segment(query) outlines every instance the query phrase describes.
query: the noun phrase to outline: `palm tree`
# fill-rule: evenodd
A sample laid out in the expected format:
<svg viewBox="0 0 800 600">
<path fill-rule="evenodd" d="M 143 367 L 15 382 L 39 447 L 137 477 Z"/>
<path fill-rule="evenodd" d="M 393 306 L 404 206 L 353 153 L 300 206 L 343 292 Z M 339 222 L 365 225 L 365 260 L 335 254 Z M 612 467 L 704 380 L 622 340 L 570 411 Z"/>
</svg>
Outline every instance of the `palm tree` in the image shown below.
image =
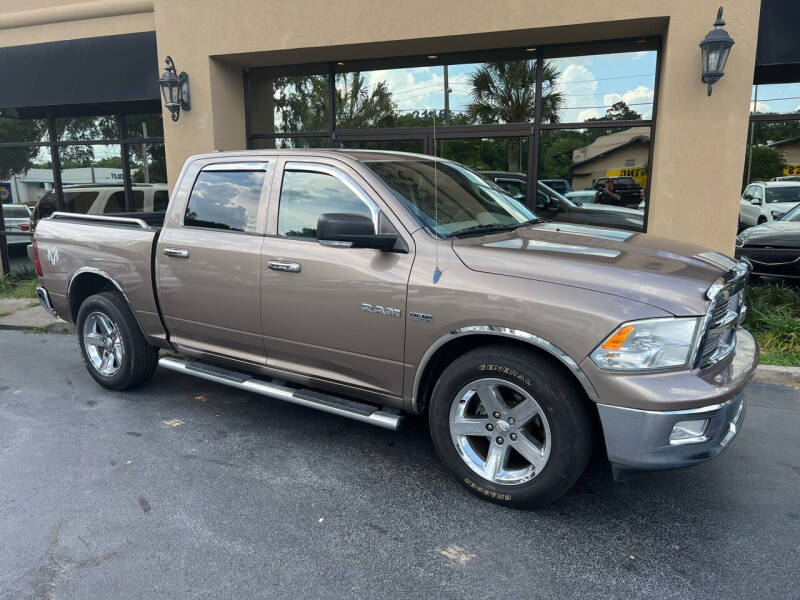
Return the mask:
<svg viewBox="0 0 800 600">
<path fill-rule="evenodd" d="M 470 79 L 472 101 L 466 109 L 472 121 L 482 124 L 499 123 L 517 123 L 534 121 L 535 108 L 536 61 L 532 60 L 484 63 L 471 74 Z M 541 116 L 543 122 L 555 123 L 559 121 L 559 112 L 565 101 L 563 94 L 555 88 L 560 74 L 551 63 L 545 62 L 543 66 L 543 84 Z M 514 170 L 514 165 L 519 163 L 521 140 L 515 138 L 508 141 L 508 170 Z"/>
<path fill-rule="evenodd" d="M 336 92 L 337 122 L 337 128 L 366 128 L 390 126 L 395 116 L 395 108 L 392 98 L 392 94 L 385 81 L 378 82 L 371 91 L 367 89 L 365 80 L 362 74 L 358 72 L 338 74 L 336 80 L 337 88 Z"/>
</svg>

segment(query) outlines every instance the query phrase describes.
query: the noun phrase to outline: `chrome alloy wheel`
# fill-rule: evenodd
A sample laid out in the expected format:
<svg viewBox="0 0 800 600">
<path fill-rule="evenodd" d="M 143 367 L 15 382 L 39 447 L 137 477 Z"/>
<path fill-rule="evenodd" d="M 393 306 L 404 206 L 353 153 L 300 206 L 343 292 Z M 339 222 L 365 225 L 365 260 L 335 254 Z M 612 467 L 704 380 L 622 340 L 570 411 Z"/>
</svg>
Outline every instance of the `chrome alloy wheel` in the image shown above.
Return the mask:
<svg viewBox="0 0 800 600">
<path fill-rule="evenodd" d="M 487 378 L 474 381 L 462 388 L 455 397 L 450 411 L 449 424 L 451 438 L 460 456 L 470 469 L 486 480 L 502 485 L 517 485 L 527 482 L 542 472 L 549 458 L 551 447 L 551 436 L 549 424 L 543 410 L 530 393 L 512 383 L 502 379 Z"/>
<path fill-rule="evenodd" d="M 108 316 L 100 312 L 92 312 L 85 318 L 83 326 L 83 342 L 85 351 L 96 371 L 102 375 L 111 377 L 116 374 L 121 367 L 124 351 L 118 328 Z"/>
</svg>

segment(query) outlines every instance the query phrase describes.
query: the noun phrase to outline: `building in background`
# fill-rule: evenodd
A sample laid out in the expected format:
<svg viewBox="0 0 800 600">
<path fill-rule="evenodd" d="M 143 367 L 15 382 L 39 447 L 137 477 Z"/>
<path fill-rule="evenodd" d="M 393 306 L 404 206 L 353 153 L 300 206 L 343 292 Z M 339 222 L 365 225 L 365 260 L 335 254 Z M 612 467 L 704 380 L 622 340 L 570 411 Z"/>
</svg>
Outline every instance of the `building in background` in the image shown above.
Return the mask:
<svg viewBox="0 0 800 600">
<path fill-rule="evenodd" d="M 441 2 L 358 0 L 343 4 L 296 0 L 290 6 L 276 0 L 241 0 L 233 12 L 227 4 L 208 0 L 32 0 L 24 5 L 15 0 L 0 0 L 0 68 L 6 80 L 25 83 L 0 88 L 0 182 L 31 180 L 30 199 L 51 185 L 60 204 L 72 169 L 110 169 L 121 176 L 126 211 L 135 212 L 134 183 L 171 184 L 188 155 L 220 149 L 295 147 L 379 148 L 420 152 L 461 161 L 477 170 L 524 172 L 528 179 L 572 179 L 574 188 L 586 187 L 596 177 L 630 173 L 646 184 L 647 231 L 732 252 L 743 180 L 784 169 L 787 161 L 768 143 L 800 136 L 800 112 L 800 54 L 793 25 L 800 20 L 800 3 L 784 0 L 730 0 L 725 6 L 726 29 L 735 40 L 725 72 L 710 96 L 700 77 L 700 42 L 711 28 L 719 5 L 710 1 L 678 0 L 658 3 L 622 0 L 613 3 L 567 0 L 557 3 L 488 2 L 473 6 L 451 0 Z M 167 55 L 189 76 L 191 107 L 174 122 L 162 107 L 157 80 Z"/>
</svg>

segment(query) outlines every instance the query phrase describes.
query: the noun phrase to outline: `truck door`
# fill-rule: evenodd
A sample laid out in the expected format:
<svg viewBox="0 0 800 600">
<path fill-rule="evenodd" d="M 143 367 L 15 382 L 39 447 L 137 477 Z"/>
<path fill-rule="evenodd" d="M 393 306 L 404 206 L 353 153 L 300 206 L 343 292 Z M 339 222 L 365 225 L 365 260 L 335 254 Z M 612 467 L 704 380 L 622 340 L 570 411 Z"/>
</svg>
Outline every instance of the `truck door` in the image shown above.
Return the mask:
<svg viewBox="0 0 800 600">
<path fill-rule="evenodd" d="M 367 187 L 356 172 L 338 161 L 309 158 L 288 161 L 275 181 L 262 260 L 262 319 L 268 366 L 383 394 L 402 395 L 402 387 L 407 285 L 413 260 L 413 245 L 410 237 L 385 209 L 380 200 L 366 191 Z M 316 241 L 317 219 L 323 213 L 347 213 L 363 215 L 372 219 L 378 231 L 386 232 L 394 228 L 409 245 L 409 253 L 389 253 L 372 249 L 323 246 Z"/>
<path fill-rule="evenodd" d="M 187 186 L 182 207 L 171 209 L 156 248 L 157 289 L 161 308 L 173 342 L 187 348 L 263 365 L 265 360 L 261 329 L 261 258 L 270 162 L 217 162 L 201 167 L 190 167 L 184 175 L 180 186 Z M 176 200 L 182 196 L 178 189 Z"/>
</svg>

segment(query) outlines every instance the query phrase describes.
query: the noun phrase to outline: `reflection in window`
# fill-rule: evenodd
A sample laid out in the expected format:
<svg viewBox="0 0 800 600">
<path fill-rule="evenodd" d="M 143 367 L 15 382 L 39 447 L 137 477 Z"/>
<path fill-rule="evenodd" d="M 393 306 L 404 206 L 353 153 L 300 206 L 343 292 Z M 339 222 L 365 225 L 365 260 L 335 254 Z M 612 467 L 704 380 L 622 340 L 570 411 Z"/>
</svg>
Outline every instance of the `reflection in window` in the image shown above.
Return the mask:
<svg viewBox="0 0 800 600">
<path fill-rule="evenodd" d="M 23 142 L 30 142 L 49 141 L 47 123 L 45 119 L 27 119 L 22 117 L 17 109 L 11 108 L 0 108 L 0 143 Z"/>
<path fill-rule="evenodd" d="M 330 128 L 328 101 L 329 91 L 329 81 L 326 66 L 321 66 L 318 72 L 281 75 L 269 69 L 253 69 L 248 77 L 251 93 L 250 124 L 252 132 L 271 133 L 305 131 L 324 131 Z"/>
<path fill-rule="evenodd" d="M 647 184 L 650 141 L 650 127 L 632 127 L 628 128 L 595 128 L 542 131 L 539 154 L 539 179 L 554 188 L 559 186 L 567 197 L 583 203 L 596 203 L 637 209 L 642 208 Z"/>
<path fill-rule="evenodd" d="M 771 180 L 800 181 L 800 120 L 784 121 L 751 122 L 748 134 L 748 146 L 746 150 L 743 183 L 743 187 L 753 181 L 767 181 Z"/>
<path fill-rule="evenodd" d="M 558 75 L 549 82 L 553 89 L 559 92 L 562 101 L 555 113 L 557 118 L 554 122 L 580 122 L 596 120 L 628 120 L 651 119 L 655 84 L 656 50 L 549 59 L 550 63 Z"/>
<path fill-rule="evenodd" d="M 313 136 L 309 137 L 296 137 L 274 138 L 256 138 L 251 140 L 251 147 L 254 149 L 292 149 L 324 148 L 330 146 L 330 138 L 327 136 Z"/>
<path fill-rule="evenodd" d="M 278 223 L 278 235 L 291 237 L 316 238 L 317 223 L 320 216 L 326 213 L 344 213 L 372 217 L 369 207 L 343 183 L 335 177 L 326 174 L 306 171 L 286 171 L 284 175 L 280 199 Z"/>
<path fill-rule="evenodd" d="M 339 146 L 344 149 L 355 149 L 376 150 L 399 151 L 403 152 L 422 153 L 424 150 L 424 144 L 422 139 L 404 139 L 402 140 L 377 140 L 355 141 L 344 141 L 339 143 Z"/>
<path fill-rule="evenodd" d="M 523 173 L 527 172 L 528 148 L 528 137 L 520 138 L 479 138 L 449 139 L 439 140 L 437 144 L 437 155 L 461 163 L 479 172 L 500 172 Z"/>
<path fill-rule="evenodd" d="M 755 85 L 752 88 L 751 99 L 751 114 L 768 114 L 795 113 L 800 107 L 800 82 L 773 84 L 763 85 Z"/>
<path fill-rule="evenodd" d="M 55 122 L 57 135 L 59 141 L 81 140 L 97 140 L 119 138 L 119 131 L 115 115 L 99 115 L 97 116 L 73 117 L 57 118 Z"/>
<path fill-rule="evenodd" d="M 184 225 L 244 232 L 252 232 L 256 230 L 256 220 L 259 206 L 261 191 L 265 176 L 265 171 L 202 171 L 197 178 L 191 193 L 184 218 Z"/>
</svg>

